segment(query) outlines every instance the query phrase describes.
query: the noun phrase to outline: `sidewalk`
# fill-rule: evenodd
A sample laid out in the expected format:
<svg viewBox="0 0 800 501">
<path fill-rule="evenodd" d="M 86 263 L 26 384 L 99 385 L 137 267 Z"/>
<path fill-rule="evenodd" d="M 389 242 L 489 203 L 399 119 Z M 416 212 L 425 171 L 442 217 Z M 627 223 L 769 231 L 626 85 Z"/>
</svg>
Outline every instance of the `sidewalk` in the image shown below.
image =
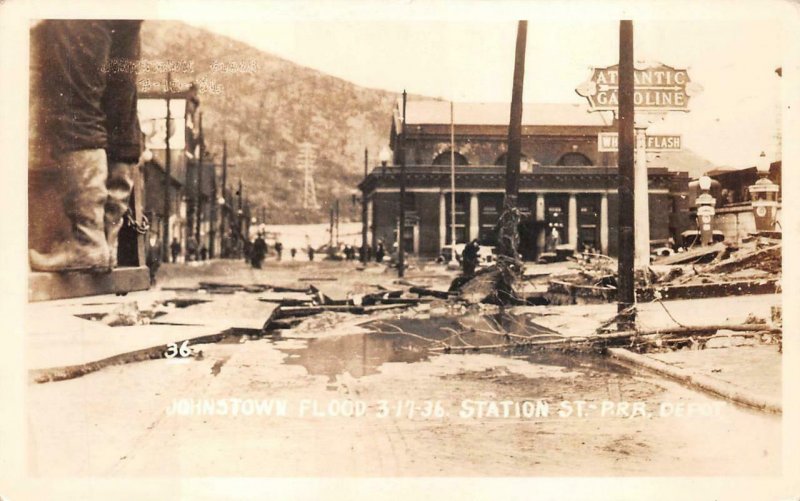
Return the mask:
<svg viewBox="0 0 800 501">
<path fill-rule="evenodd" d="M 653 371 L 679 381 L 685 385 L 734 402 L 740 405 L 771 413 L 782 414 L 782 358 L 777 345 L 755 345 L 721 348 L 709 348 L 697 351 L 685 350 L 663 353 L 637 354 L 622 348 L 610 348 L 611 356 L 632 365 Z"/>
<path fill-rule="evenodd" d="M 770 319 L 770 307 L 781 304 L 781 294 L 766 294 L 745 296 L 665 301 L 661 303 L 639 303 L 637 307 L 638 315 L 637 324 L 641 330 L 652 330 L 677 327 L 679 323 L 687 326 L 737 324 L 743 324 L 750 315 L 766 320 Z M 613 318 L 617 311 L 617 303 L 607 304 L 548 306 L 530 306 L 513 308 L 512 312 L 519 314 L 531 314 L 536 323 L 556 331 L 565 336 L 585 336 L 590 335 L 605 322 Z"/>
</svg>

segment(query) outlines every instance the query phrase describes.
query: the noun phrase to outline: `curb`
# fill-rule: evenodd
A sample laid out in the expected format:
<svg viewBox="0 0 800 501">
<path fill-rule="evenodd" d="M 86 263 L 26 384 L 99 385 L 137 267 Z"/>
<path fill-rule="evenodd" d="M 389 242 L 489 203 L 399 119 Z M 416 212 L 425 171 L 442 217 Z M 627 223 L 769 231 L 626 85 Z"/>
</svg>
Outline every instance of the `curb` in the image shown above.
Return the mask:
<svg viewBox="0 0 800 501">
<path fill-rule="evenodd" d="M 623 348 L 609 348 L 608 351 L 612 357 L 672 378 L 693 388 L 699 389 L 715 396 L 722 397 L 742 406 L 753 408 L 765 412 L 776 414 L 782 414 L 782 403 L 767 397 L 762 397 L 735 385 L 706 376 L 695 374 L 684 369 L 677 368 L 666 363 L 646 356 L 635 353 Z"/>
</svg>

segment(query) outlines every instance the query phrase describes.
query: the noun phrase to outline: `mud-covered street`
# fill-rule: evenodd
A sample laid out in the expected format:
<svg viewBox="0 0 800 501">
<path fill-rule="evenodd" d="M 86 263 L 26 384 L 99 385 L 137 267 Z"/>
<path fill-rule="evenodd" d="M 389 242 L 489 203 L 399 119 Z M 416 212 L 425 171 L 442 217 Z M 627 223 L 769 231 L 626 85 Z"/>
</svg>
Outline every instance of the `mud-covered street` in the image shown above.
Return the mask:
<svg viewBox="0 0 800 501">
<path fill-rule="evenodd" d="M 149 326 L 101 327 L 134 336 L 149 329 L 180 332 L 179 340 L 192 330 L 205 333 L 244 323 L 213 343 L 191 344 L 191 356 L 149 359 L 102 367 L 79 377 L 28 385 L 28 413 L 31 473 L 45 476 L 102 475 L 275 476 L 412 476 L 771 475 L 780 471 L 781 416 L 748 409 L 593 352 L 527 349 L 455 352 L 437 351 L 437 341 L 453 336 L 454 324 L 472 325 L 467 343 L 474 343 L 497 311 L 482 307 L 454 307 L 443 299 L 364 315 L 323 312 L 267 336 L 255 336 L 250 326 L 273 307 L 266 302 L 253 303 L 254 292 L 215 293 L 195 290 L 199 282 L 295 286 L 312 281 L 332 296 L 392 286 L 396 276 L 375 265 L 362 269 L 348 262 L 292 263 L 269 261 L 263 270 L 255 270 L 236 260 L 196 266 L 164 266 L 158 287 L 148 292 L 71 301 L 72 305 L 88 303 L 81 311 L 101 308 L 103 302 L 130 302 L 140 294 L 161 302 L 167 297 L 182 305 L 154 318 Z M 410 271 L 406 280 L 435 288 L 451 278 L 441 265 L 431 265 Z M 547 306 L 521 317 L 546 332 Z M 94 326 L 98 320 L 71 317 Z M 72 311 L 66 302 L 60 311 Z"/>
</svg>

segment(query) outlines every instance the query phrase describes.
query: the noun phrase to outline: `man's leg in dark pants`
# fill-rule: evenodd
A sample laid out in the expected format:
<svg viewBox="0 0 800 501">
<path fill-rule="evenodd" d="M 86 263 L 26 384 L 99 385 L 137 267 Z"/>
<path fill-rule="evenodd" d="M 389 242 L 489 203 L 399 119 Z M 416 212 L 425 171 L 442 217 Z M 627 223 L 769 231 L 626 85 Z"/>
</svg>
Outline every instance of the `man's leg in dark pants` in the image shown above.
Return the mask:
<svg viewBox="0 0 800 501">
<path fill-rule="evenodd" d="M 105 126 L 108 137 L 107 153 L 108 157 L 108 200 L 105 207 L 105 229 L 112 266 L 116 266 L 118 255 L 118 235 L 123 223 L 123 218 L 129 207 L 129 200 L 133 185 L 134 169 L 140 155 L 141 144 L 141 133 L 137 113 L 136 71 L 140 56 L 140 41 L 139 36 L 141 21 L 117 20 L 108 22 L 112 35 L 112 39 L 109 54 L 109 62 L 106 66 L 106 86 L 102 101 L 102 107 L 106 117 Z"/>
</svg>

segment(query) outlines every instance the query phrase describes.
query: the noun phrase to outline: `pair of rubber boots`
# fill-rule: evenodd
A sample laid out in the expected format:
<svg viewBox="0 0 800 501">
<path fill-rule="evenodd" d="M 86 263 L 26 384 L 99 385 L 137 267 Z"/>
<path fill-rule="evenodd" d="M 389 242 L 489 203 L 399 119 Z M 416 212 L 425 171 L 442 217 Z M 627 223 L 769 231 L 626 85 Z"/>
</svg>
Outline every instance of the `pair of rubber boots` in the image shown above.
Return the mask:
<svg viewBox="0 0 800 501">
<path fill-rule="evenodd" d="M 72 151 L 61 155 L 58 159 L 63 191 L 63 211 L 71 225 L 68 239 L 55 243 L 47 254 L 30 250 L 31 268 L 35 271 L 57 272 L 74 271 L 108 272 L 117 265 L 118 236 L 127 210 L 133 185 L 134 164 L 118 162 L 108 163 L 105 149 Z"/>
</svg>

